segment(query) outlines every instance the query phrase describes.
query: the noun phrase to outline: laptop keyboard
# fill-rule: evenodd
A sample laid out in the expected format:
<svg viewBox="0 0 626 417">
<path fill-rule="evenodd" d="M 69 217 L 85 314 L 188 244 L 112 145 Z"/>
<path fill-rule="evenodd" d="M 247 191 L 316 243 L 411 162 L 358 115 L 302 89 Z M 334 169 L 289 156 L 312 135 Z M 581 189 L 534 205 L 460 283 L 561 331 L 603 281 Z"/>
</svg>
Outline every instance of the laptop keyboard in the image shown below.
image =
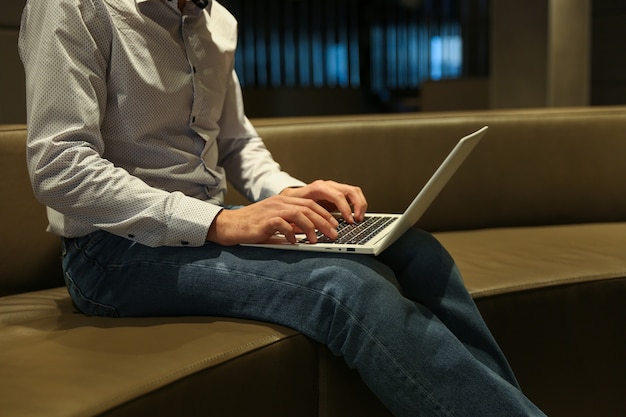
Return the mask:
<svg viewBox="0 0 626 417">
<path fill-rule="evenodd" d="M 397 217 L 369 216 L 366 216 L 364 221 L 356 223 L 350 224 L 343 219 L 338 219 L 339 225 L 337 229 L 338 233 L 338 237 L 335 241 L 330 239 L 321 233 L 318 232 L 317 238 L 319 243 L 353 244 L 358 245 L 364 244 L 373 238 L 378 232 L 397 219 Z"/>
</svg>

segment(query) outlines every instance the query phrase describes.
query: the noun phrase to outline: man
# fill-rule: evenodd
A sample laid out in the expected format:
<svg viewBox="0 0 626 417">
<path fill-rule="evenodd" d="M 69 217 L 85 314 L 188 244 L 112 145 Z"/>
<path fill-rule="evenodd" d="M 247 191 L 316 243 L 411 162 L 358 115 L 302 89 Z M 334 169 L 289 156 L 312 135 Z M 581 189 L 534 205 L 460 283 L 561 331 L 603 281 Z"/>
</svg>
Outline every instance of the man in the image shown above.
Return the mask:
<svg viewBox="0 0 626 417">
<path fill-rule="evenodd" d="M 237 29 L 235 20 L 216 0 L 199 6 L 186 0 L 30 0 L 24 9 L 19 44 L 27 80 L 28 125 L 28 167 L 36 196 L 48 206 L 49 230 L 63 237 L 63 264 L 68 290 L 79 309 L 86 314 L 116 316 L 213 315 L 258 319 L 291 327 L 326 345 L 359 371 L 366 383 L 395 415 L 521 416 L 543 415 L 520 391 L 513 374 L 464 287 L 456 265 L 437 241 L 425 232 L 412 230 L 378 257 L 322 254 L 256 249 L 237 245 L 261 241 L 278 231 L 294 242 L 296 232 L 304 232 L 314 243 L 316 228 L 334 239 L 337 223 L 328 210 L 338 210 L 348 222 L 362 220 L 368 204 L 359 187 L 329 181 L 301 182 L 279 169 L 246 117 L 233 63 Z M 226 177 L 254 203 L 239 209 L 223 208 Z"/>
</svg>

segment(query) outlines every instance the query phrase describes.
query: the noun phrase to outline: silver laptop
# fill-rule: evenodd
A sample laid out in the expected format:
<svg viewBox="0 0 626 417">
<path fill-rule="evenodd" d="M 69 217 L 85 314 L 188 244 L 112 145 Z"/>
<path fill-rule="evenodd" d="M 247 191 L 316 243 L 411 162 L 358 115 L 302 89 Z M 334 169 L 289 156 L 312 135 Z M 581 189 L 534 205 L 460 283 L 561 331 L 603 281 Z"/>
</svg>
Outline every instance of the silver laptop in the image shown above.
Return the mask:
<svg viewBox="0 0 626 417">
<path fill-rule="evenodd" d="M 367 213 L 364 222 L 349 224 L 339 217 L 338 238 L 332 241 L 323 235 L 318 235 L 318 242 L 314 244 L 307 242 L 305 234 L 297 235 L 299 241 L 294 244 L 288 242 L 282 234 L 277 233 L 265 242 L 246 246 L 264 247 L 278 249 L 314 251 L 323 252 L 340 252 L 352 254 L 364 254 L 377 255 L 381 253 L 417 222 L 484 135 L 488 127 L 486 126 L 461 139 L 408 207 L 403 214 L 391 214 Z"/>
</svg>

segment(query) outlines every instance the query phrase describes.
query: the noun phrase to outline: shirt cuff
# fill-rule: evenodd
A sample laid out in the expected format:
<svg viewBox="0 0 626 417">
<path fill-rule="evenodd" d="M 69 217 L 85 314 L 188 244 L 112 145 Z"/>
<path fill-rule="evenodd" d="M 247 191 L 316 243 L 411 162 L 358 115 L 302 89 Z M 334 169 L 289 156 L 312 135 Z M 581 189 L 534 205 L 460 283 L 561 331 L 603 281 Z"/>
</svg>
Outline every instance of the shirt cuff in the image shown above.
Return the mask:
<svg viewBox="0 0 626 417">
<path fill-rule="evenodd" d="M 164 244 L 167 246 L 201 246 L 206 243 L 206 237 L 210 226 L 217 215 L 223 208 L 223 207 L 190 197 L 185 196 L 177 203 L 169 220 L 168 231 Z"/>
</svg>

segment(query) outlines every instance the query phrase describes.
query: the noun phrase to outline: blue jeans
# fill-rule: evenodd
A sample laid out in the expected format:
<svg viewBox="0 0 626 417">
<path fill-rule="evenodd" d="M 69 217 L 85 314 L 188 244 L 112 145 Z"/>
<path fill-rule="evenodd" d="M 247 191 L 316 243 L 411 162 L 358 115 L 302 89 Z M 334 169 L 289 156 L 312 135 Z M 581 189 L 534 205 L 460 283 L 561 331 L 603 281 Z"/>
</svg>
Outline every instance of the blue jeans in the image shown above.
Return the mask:
<svg viewBox="0 0 626 417">
<path fill-rule="evenodd" d="M 378 257 L 324 253 L 320 254 L 242 247 L 224 247 L 209 243 L 201 247 L 176 248 L 172 247 L 149 248 L 101 231 L 77 239 L 65 239 L 63 264 L 69 293 L 80 310 L 88 315 L 135 316 L 209 315 L 245 318 L 270 322 L 293 328 L 329 347 L 334 354 L 342 356 L 350 367 L 356 368 L 368 386 L 396 416 L 544 416 L 521 392 L 511 370 L 466 290 L 454 262 L 437 240 L 427 233 L 413 229 Z"/>
</svg>

